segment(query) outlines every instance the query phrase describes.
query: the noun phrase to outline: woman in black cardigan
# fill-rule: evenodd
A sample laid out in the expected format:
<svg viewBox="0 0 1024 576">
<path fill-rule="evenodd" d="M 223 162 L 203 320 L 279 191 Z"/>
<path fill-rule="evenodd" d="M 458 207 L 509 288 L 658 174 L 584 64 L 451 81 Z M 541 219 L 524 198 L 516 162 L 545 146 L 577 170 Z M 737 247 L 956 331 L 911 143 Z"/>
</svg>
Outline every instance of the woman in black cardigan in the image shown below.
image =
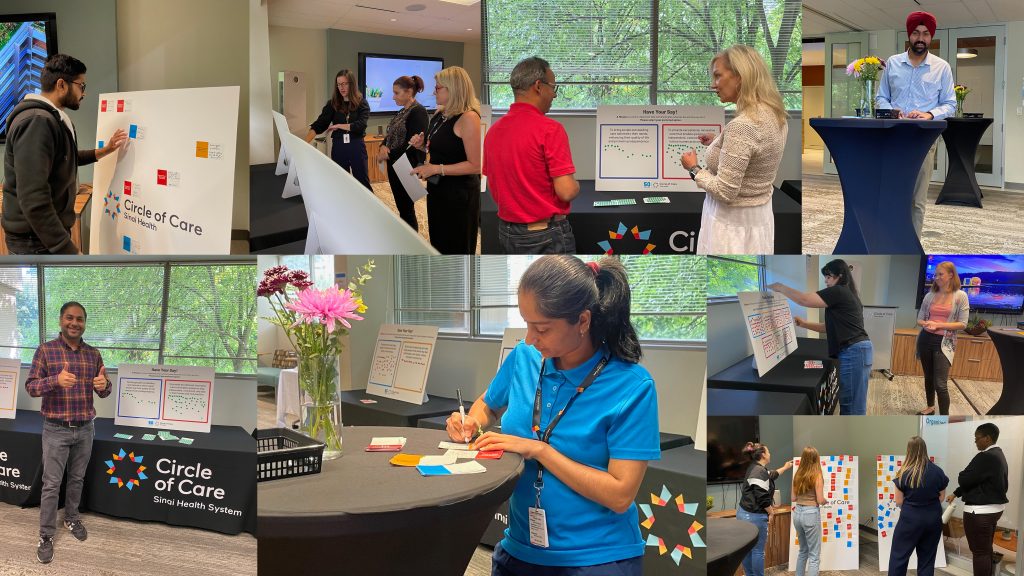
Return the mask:
<svg viewBox="0 0 1024 576">
<path fill-rule="evenodd" d="M 403 107 L 389 122 L 385 138 L 379 150 L 377 161 L 386 163 L 389 182 L 400 217 L 414 229 L 418 231 L 418 226 L 414 204 L 394 170 L 394 163 L 399 160 L 404 152 L 413 167 L 420 165 L 426 159 L 426 154 L 417 148 L 409 146 L 409 141 L 412 136 L 426 131 L 428 123 L 428 115 L 426 110 L 416 99 L 416 94 L 424 91 L 424 81 L 418 76 L 402 76 L 395 80 L 393 87 L 393 98 L 395 103 Z"/>
<path fill-rule="evenodd" d="M 331 158 L 346 171 L 351 170 L 352 175 L 368 189 L 372 190 L 368 174 L 368 157 L 364 142 L 364 138 L 370 114 L 370 107 L 357 87 L 355 75 L 351 70 L 345 69 L 338 72 L 332 97 L 325 105 L 319 117 L 311 124 L 305 140 L 310 143 L 318 133 L 328 132 L 332 137 Z"/>
</svg>

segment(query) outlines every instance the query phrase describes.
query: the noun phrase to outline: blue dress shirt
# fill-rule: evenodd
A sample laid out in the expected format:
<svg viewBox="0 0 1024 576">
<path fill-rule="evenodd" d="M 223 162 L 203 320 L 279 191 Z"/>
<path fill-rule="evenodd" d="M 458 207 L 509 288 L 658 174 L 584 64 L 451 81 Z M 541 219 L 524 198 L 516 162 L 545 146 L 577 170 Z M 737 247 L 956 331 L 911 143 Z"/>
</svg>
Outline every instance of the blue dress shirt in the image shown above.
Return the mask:
<svg viewBox="0 0 1024 576">
<path fill-rule="evenodd" d="M 910 63 L 908 52 L 903 52 L 889 58 L 879 80 L 879 89 L 876 98 L 876 107 L 883 109 L 897 108 L 905 114 L 914 110 L 931 113 L 936 120 L 951 116 L 955 113 L 956 105 L 951 68 L 946 61 L 930 53 L 920 65 L 914 66 Z"/>
</svg>

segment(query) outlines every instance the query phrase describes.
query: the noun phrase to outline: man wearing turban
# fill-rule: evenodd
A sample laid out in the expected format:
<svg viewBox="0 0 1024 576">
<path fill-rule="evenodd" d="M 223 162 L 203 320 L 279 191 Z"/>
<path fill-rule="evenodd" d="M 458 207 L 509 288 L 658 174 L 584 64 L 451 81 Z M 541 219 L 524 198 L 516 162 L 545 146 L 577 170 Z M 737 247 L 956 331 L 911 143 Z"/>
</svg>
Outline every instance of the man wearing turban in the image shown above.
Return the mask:
<svg viewBox="0 0 1024 576">
<path fill-rule="evenodd" d="M 906 52 L 894 55 L 888 59 L 880 79 L 876 104 L 878 108 L 896 110 L 901 118 L 922 119 L 942 119 L 954 114 L 956 102 L 952 72 L 949 63 L 928 51 L 937 25 L 935 17 L 927 12 L 913 12 L 907 17 L 906 28 L 909 39 L 909 47 Z M 913 222 L 917 236 L 921 237 L 928 190 L 938 141 L 930 149 L 917 177 L 912 210 Z"/>
</svg>

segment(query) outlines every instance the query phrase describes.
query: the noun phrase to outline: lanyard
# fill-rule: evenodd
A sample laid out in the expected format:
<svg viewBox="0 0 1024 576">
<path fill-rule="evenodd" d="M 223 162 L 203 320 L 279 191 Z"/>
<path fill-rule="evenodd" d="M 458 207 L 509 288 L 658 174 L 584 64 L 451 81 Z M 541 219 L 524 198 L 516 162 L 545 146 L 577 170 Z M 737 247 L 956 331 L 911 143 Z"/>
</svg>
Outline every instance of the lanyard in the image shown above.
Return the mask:
<svg viewBox="0 0 1024 576">
<path fill-rule="evenodd" d="M 433 128 L 429 133 L 425 141 L 425 147 L 428 154 L 429 154 L 430 142 L 432 139 L 450 118 L 446 118 L 443 113 L 440 115 L 441 121 L 436 123 Z"/>
<path fill-rule="evenodd" d="M 538 381 L 532 420 L 532 429 L 539 440 L 548 444 L 553 430 L 581 393 L 587 389 L 600 374 L 610 360 L 610 356 L 604 356 L 595 366 L 574 393 L 567 403 L 557 414 L 542 433 L 540 427 L 543 379 L 546 367 L 546 362 L 543 358 Z M 537 465 L 538 469 L 537 478 L 534 484 L 536 491 L 536 507 L 541 509 L 540 500 L 540 495 L 543 488 L 543 466 L 538 460 Z"/>
</svg>

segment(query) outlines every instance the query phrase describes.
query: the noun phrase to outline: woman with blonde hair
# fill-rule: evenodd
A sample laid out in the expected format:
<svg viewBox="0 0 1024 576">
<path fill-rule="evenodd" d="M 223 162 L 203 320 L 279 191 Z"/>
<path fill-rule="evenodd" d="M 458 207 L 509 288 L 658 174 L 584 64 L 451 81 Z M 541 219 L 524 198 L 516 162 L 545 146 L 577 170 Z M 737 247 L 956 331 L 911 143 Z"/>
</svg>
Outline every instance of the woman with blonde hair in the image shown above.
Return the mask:
<svg viewBox="0 0 1024 576">
<path fill-rule="evenodd" d="M 893 481 L 895 487 L 894 502 L 900 509 L 900 516 L 894 529 L 888 568 L 889 576 L 905 576 L 911 555 L 916 551 L 917 557 L 917 575 L 922 576 L 932 576 L 934 572 L 934 563 L 942 533 L 942 502 L 949 480 L 945 473 L 929 459 L 925 441 L 918 435 L 909 440 L 903 462 Z"/>
<path fill-rule="evenodd" d="M 342 69 L 337 73 L 332 98 L 326 103 L 319 116 L 311 125 L 305 137 L 306 142 L 311 142 L 317 134 L 326 132 L 332 137 L 331 156 L 336 163 L 351 174 L 368 189 L 373 190 L 368 175 L 368 155 L 364 142 L 364 138 L 370 115 L 370 107 L 357 86 L 355 73 L 348 69 Z"/>
<path fill-rule="evenodd" d="M 706 168 L 699 167 L 695 151 L 691 149 L 682 155 L 681 162 L 698 186 L 706 192 L 697 249 L 699 254 L 774 254 L 774 217 L 772 209 L 772 195 L 788 132 L 787 113 L 775 81 L 759 53 L 747 45 L 734 45 L 713 57 L 710 66 L 713 79 L 711 86 L 722 103 L 736 103 L 736 115 L 721 134 L 707 133 L 699 136 L 699 140 L 706 148 Z"/>
<path fill-rule="evenodd" d="M 796 566 L 796 576 L 818 576 L 819 566 L 821 539 L 821 516 L 819 507 L 827 502 L 823 490 L 823 479 L 818 451 L 814 447 L 808 446 L 803 449 L 798 468 L 794 475 L 792 489 L 794 506 L 792 521 L 798 539 L 799 549 Z"/>
<path fill-rule="evenodd" d="M 939 415 L 948 415 L 950 400 L 947 382 L 956 347 L 957 331 L 965 329 L 970 311 L 968 295 L 961 289 L 961 282 L 954 264 L 949 261 L 943 261 L 936 266 L 931 288 L 923 299 L 916 324 L 922 327 L 917 340 L 917 354 L 920 359 L 924 375 L 925 393 L 928 407 L 917 414 L 924 415 L 935 414 L 935 400 L 937 395 Z"/>
<path fill-rule="evenodd" d="M 435 75 L 438 110 L 431 119 L 426 131 L 410 138 L 410 144 L 429 153 L 427 162 L 415 168 L 414 173 L 428 182 L 427 211 L 430 242 L 442 254 L 475 254 L 479 228 L 480 210 L 481 133 L 480 108 L 470 77 L 463 68 L 454 66 L 445 68 Z"/>
</svg>

